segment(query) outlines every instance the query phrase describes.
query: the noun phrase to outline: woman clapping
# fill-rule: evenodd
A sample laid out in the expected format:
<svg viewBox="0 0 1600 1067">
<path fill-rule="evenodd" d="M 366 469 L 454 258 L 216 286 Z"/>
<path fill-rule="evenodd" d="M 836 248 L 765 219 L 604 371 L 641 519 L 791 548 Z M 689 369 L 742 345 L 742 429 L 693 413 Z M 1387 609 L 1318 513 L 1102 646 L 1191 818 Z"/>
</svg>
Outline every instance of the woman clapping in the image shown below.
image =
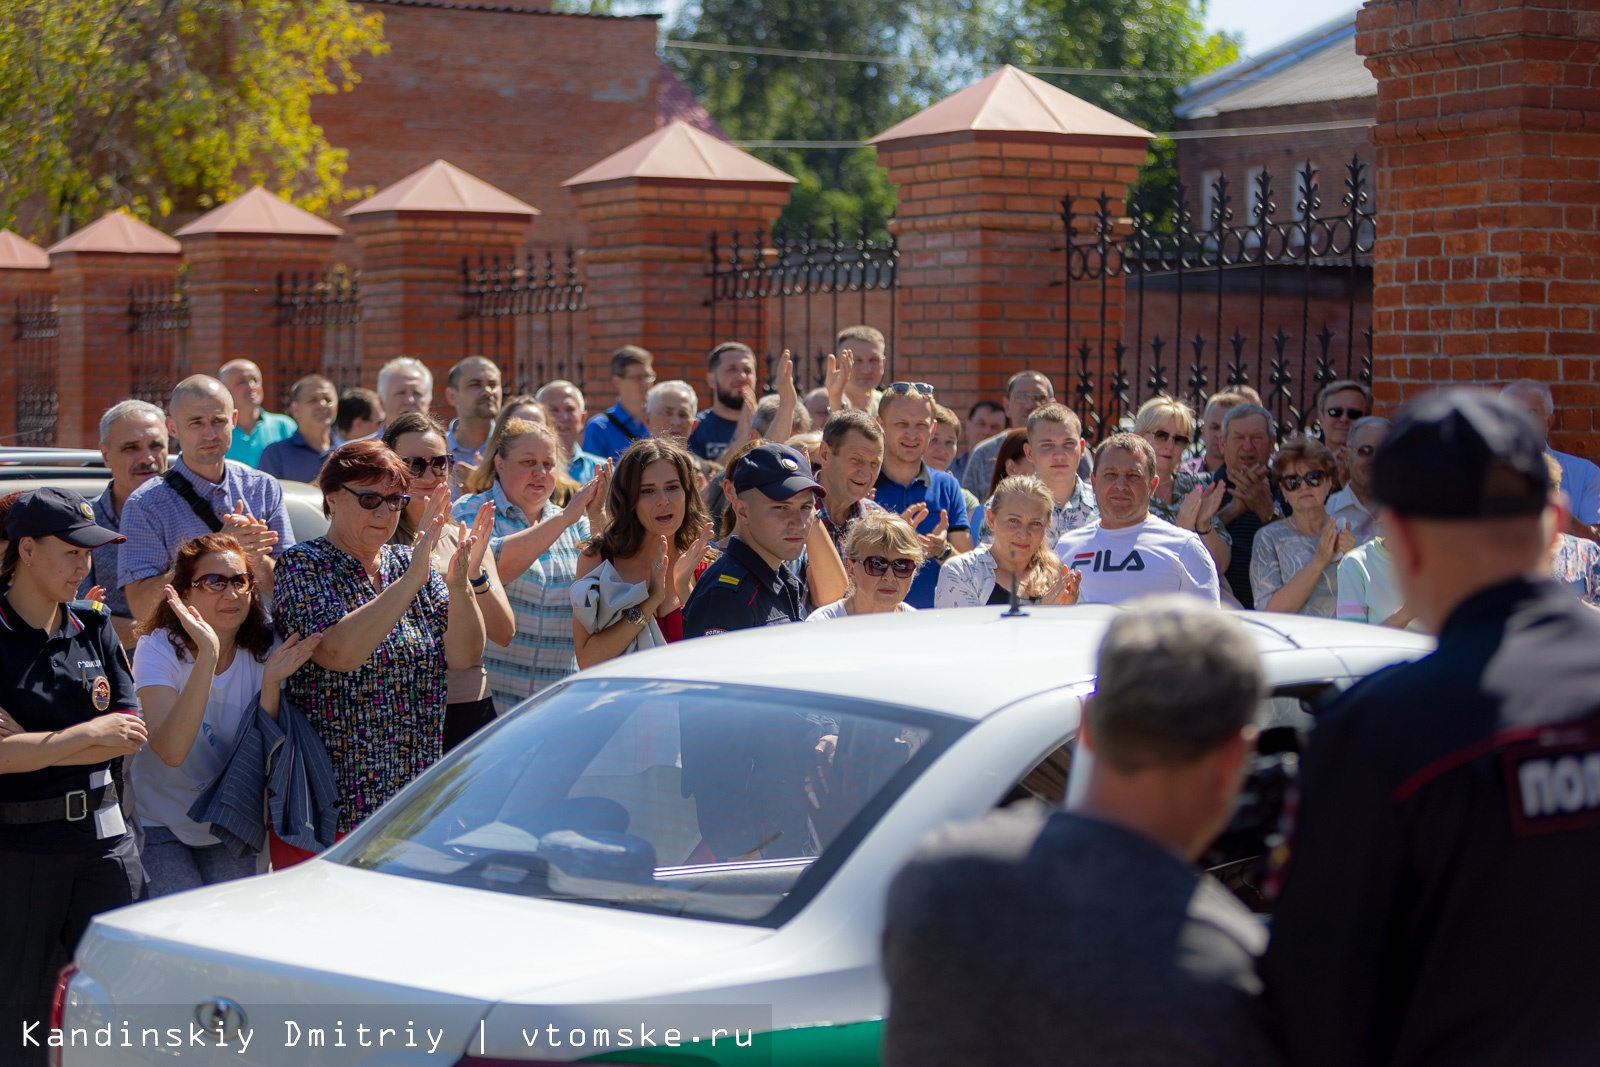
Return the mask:
<svg viewBox="0 0 1600 1067">
<path fill-rule="evenodd" d="M 937 607 L 966 607 L 1008 603 L 1013 589 L 1021 602 L 1044 604 L 1076 603 L 1081 574 L 1065 567 L 1045 544 L 1055 501 L 1046 483 L 1033 475 L 1013 475 L 999 482 L 990 498 L 990 523 L 994 531 L 992 542 L 946 561 L 941 568 L 934 601 Z"/>
</svg>

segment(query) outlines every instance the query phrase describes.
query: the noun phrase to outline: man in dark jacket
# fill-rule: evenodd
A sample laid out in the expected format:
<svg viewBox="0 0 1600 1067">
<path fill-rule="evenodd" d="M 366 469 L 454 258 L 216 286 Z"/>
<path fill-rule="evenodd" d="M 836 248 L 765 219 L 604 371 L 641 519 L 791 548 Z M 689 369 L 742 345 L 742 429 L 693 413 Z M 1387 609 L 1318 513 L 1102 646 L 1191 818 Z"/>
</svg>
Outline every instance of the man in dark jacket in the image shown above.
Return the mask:
<svg viewBox="0 0 1600 1067">
<path fill-rule="evenodd" d="M 1262 926 L 1218 883 L 1198 871 L 1193 862 L 1229 820 L 1252 739 L 1251 719 L 1265 686 L 1254 648 L 1235 621 L 1190 597 L 1137 601 L 1110 626 L 1099 653 L 1098 689 L 1087 705 L 1079 746 L 1094 754 L 1082 808 L 1041 817 L 1010 813 L 939 831 L 925 841 L 891 886 L 884 939 L 884 965 L 891 993 L 884 1050 L 886 1067 L 1038 1067 L 1082 1064 L 1097 1067 L 1249 1067 L 1276 1062 L 1258 1019 L 1253 957 L 1266 942 Z"/>
</svg>

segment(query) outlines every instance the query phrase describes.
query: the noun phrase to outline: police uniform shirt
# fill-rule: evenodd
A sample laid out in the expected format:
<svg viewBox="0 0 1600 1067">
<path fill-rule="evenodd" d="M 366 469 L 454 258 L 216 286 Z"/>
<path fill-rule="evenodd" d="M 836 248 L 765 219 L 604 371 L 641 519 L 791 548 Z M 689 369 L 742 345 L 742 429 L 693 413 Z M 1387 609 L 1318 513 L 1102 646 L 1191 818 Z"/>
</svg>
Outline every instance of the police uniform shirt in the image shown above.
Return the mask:
<svg viewBox="0 0 1600 1067">
<path fill-rule="evenodd" d="M 1263 973 L 1293 1061 L 1302 1067 L 1384 1064 L 1459 1066 L 1595 1062 L 1600 1047 L 1600 925 L 1594 914 L 1600 895 L 1600 615 L 1554 582 L 1517 580 L 1476 593 L 1452 612 L 1433 656 L 1379 673 L 1353 689 L 1319 717 L 1303 767 L 1301 804 Z"/>
<path fill-rule="evenodd" d="M 750 547 L 737 537 L 731 537 L 725 552 L 709 566 L 697 581 L 684 610 L 684 637 L 695 637 L 763 626 L 802 621 L 805 617 L 807 596 L 804 582 L 787 568 L 780 566 L 776 572 Z"/>
<path fill-rule="evenodd" d="M 50 732 L 64 729 L 113 711 L 139 712 L 141 708 L 123 649 L 103 607 L 81 604 L 63 605 L 60 629 L 49 634 L 26 623 L 0 595 L 0 708 L 4 708 L 27 732 Z M 0 824 L 0 851 L 63 852 L 103 848 L 107 840 L 97 837 L 95 811 L 100 805 L 104 789 L 90 783 L 120 776 L 120 758 L 93 764 L 53 766 L 27 772 L 0 774 L 0 804 L 53 799 L 81 789 L 88 792 L 89 817 L 81 820 L 25 824 Z"/>
</svg>

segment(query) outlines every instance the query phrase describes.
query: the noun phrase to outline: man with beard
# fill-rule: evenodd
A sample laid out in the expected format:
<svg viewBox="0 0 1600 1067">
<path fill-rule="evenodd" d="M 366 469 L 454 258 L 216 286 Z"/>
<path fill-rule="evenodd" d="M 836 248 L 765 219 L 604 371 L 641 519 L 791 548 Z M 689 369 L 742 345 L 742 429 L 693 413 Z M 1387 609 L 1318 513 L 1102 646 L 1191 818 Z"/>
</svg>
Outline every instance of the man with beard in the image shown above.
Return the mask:
<svg viewBox="0 0 1600 1067">
<path fill-rule="evenodd" d="M 695 455 L 708 461 L 717 462 L 732 442 L 745 402 L 745 394 L 753 389 L 757 374 L 755 355 L 748 345 L 738 342 L 725 342 L 713 348 L 709 355 L 706 379 L 713 401 L 712 406 L 698 416 L 688 439 L 688 448 Z"/>
<path fill-rule="evenodd" d="M 483 356 L 470 356 L 457 363 L 450 371 L 447 378 L 446 401 L 456 412 L 456 417 L 448 426 L 445 443 L 456 462 L 476 466 L 480 460 L 480 452 L 486 442 L 495 418 L 499 411 L 503 393 L 501 372 L 495 363 Z"/>
<path fill-rule="evenodd" d="M 1055 547 L 1061 562 L 1082 574 L 1078 603 L 1120 604 L 1146 594 L 1181 593 L 1199 597 L 1220 607 L 1220 581 L 1213 558 L 1196 532 L 1179 528 L 1149 513 L 1150 498 L 1157 480 L 1155 450 L 1141 435 L 1117 432 L 1100 445 L 1095 454 L 1094 489 L 1099 505 L 1098 522 L 1066 532 Z"/>
<path fill-rule="evenodd" d="M 1267 467 L 1273 452 L 1274 427 L 1272 417 L 1263 406 L 1247 403 L 1232 407 L 1224 418 L 1222 430 L 1223 464 L 1213 475 L 1213 480 L 1221 480 L 1228 486 L 1218 514 L 1232 539 L 1232 558 L 1225 575 L 1231 591 L 1241 607 L 1249 609 L 1255 606 L 1249 571 L 1256 534 L 1266 524 L 1276 517 L 1275 495 Z"/>
<path fill-rule="evenodd" d="M 1376 535 L 1375 522 L 1376 501 L 1373 496 L 1372 482 L 1375 456 L 1390 427 L 1389 419 L 1368 415 L 1356 421 L 1348 430 L 1342 464 L 1347 473 L 1347 485 L 1329 497 L 1326 506 L 1327 512 L 1335 521 L 1347 524 L 1354 536 L 1358 546 L 1372 539 Z"/>
<path fill-rule="evenodd" d="M 871 497 L 881 469 L 884 453 L 884 432 L 877 420 L 862 410 L 848 409 L 830 416 L 823 428 L 816 476 L 824 491 L 818 514 L 842 556 L 846 531 L 851 522 L 867 511 L 883 511 Z"/>
<path fill-rule="evenodd" d="M 100 452 L 113 477 L 105 491 L 92 501 L 95 524 L 117 533 L 124 505 L 135 489 L 167 470 L 168 438 L 165 415 L 159 407 L 140 400 L 126 400 L 105 411 L 100 421 Z M 106 544 L 92 551 L 91 571 L 79 595 L 98 585 L 104 590 L 104 602 L 111 615 L 112 625 L 125 648 L 131 649 L 136 641 L 130 609 L 118 579 L 120 542 Z"/>
</svg>

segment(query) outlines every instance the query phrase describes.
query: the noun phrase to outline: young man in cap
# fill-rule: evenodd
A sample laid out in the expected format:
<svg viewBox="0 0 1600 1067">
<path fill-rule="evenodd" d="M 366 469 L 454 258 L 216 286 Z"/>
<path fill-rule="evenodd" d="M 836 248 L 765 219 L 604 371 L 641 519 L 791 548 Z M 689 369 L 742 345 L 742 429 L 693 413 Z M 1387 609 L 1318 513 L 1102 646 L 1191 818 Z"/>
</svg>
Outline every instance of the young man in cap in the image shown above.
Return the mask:
<svg viewBox="0 0 1600 1067">
<path fill-rule="evenodd" d="M 803 621 L 807 611 L 805 583 L 783 564 L 801 558 L 823 489 L 813 477 L 804 456 L 784 445 L 766 444 L 749 450 L 736 464 L 731 476 L 735 495 L 730 504 L 739 520 L 739 533 L 729 539 L 727 550 L 699 577 L 684 609 L 684 636 L 688 638 L 754 627 Z"/>
<path fill-rule="evenodd" d="M 1386 1063 L 1459 1067 L 1590 1062 L 1600 1047 L 1600 926 L 1591 917 L 1600 882 L 1600 615 L 1543 574 L 1561 514 L 1551 501 L 1541 428 L 1510 400 L 1461 389 L 1421 398 L 1400 416 L 1375 456 L 1374 494 L 1404 602 L 1439 640 L 1436 653 L 1373 675 L 1320 714 L 1300 775 L 1301 799 L 1263 975 L 1292 1061 L 1301 1067 Z"/>
</svg>

